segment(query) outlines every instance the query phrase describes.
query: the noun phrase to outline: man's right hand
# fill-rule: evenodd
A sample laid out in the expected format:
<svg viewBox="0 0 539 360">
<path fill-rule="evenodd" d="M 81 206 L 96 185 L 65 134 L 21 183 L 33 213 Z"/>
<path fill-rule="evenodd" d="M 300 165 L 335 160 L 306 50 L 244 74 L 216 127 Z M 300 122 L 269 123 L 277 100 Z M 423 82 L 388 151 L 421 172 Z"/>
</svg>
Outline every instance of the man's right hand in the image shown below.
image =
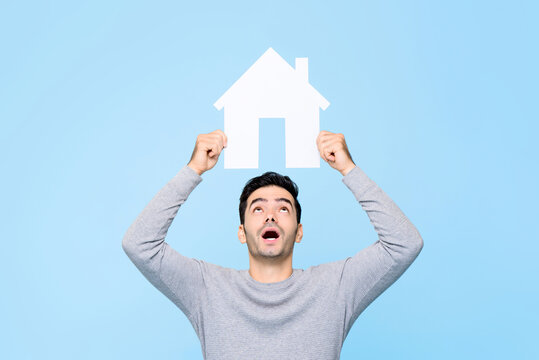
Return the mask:
<svg viewBox="0 0 539 360">
<path fill-rule="evenodd" d="M 198 135 L 194 150 L 188 166 L 200 175 L 214 167 L 218 160 L 220 154 L 223 148 L 227 146 L 227 138 L 223 131 L 219 130 L 216 130 L 210 133 Z"/>
</svg>

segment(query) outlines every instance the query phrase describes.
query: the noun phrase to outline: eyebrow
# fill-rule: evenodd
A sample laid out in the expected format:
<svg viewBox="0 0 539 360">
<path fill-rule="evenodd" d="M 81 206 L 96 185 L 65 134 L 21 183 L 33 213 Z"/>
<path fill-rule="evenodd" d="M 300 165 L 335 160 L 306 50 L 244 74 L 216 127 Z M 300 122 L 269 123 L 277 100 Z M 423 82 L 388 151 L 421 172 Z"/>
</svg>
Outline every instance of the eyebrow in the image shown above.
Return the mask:
<svg viewBox="0 0 539 360">
<path fill-rule="evenodd" d="M 264 198 L 255 198 L 251 203 L 249 207 L 250 208 L 257 202 L 268 202 L 268 200 Z M 289 199 L 285 198 L 276 198 L 275 201 L 280 202 L 284 202 L 288 203 L 292 208 L 293 206 L 293 205 Z"/>
</svg>

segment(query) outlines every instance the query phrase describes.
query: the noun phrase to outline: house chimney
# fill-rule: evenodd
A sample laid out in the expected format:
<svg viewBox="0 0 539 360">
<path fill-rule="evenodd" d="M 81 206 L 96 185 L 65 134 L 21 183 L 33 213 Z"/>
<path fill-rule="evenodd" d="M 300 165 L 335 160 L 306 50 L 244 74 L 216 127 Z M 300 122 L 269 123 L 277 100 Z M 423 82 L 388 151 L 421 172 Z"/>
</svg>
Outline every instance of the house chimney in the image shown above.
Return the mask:
<svg viewBox="0 0 539 360">
<path fill-rule="evenodd" d="M 295 61 L 295 68 L 296 72 L 300 77 L 302 79 L 306 82 L 308 82 L 308 58 L 296 58 Z"/>
</svg>

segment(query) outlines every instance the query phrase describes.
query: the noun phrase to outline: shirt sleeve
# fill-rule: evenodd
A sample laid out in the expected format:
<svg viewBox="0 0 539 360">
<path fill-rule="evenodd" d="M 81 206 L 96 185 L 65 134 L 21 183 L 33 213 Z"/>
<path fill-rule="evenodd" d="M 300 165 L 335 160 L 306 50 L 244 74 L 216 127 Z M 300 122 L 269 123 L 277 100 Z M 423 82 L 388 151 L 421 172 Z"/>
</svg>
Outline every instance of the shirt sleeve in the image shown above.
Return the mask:
<svg viewBox="0 0 539 360">
<path fill-rule="evenodd" d="M 182 310 L 197 330 L 198 308 L 200 294 L 203 290 L 202 266 L 201 261 L 184 256 L 173 249 L 165 240 L 168 230 L 180 207 L 186 200 L 189 195 L 202 179 L 196 172 L 186 165 L 156 194 L 128 229 L 122 241 L 122 248 L 130 259 L 145 277 L 160 291 Z"/>
<path fill-rule="evenodd" d="M 378 240 L 352 257 L 345 259 L 343 267 L 340 286 L 345 296 L 346 311 L 345 326 L 345 335 L 349 332 L 354 322 L 364 309 L 399 278 L 417 257 L 423 246 L 423 241 L 417 229 L 383 190 L 366 175 L 357 165 L 342 179 L 344 183 L 353 193 L 362 208 L 367 214 L 378 235 Z"/>
</svg>

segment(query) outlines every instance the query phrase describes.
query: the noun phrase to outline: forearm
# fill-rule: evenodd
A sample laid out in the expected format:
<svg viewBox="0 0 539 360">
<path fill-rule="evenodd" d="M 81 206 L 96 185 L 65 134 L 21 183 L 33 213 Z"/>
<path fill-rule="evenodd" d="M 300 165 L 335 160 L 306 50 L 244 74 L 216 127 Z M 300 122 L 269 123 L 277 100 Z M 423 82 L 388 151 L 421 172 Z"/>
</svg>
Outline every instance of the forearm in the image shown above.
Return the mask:
<svg viewBox="0 0 539 360">
<path fill-rule="evenodd" d="M 154 271 L 158 271 L 159 260 L 159 256 L 155 256 L 163 249 L 165 238 L 169 228 L 181 205 L 184 203 L 191 192 L 203 179 L 193 170 L 189 167 L 185 166 L 160 190 L 148 204 L 128 229 L 122 241 L 122 246 L 127 255 L 141 270 Z"/>
<path fill-rule="evenodd" d="M 342 179 L 346 186 L 351 190 L 363 209 L 367 214 L 377 233 L 380 243 L 395 264 L 401 265 L 405 268 L 415 259 L 421 250 L 424 242 L 416 228 L 385 192 L 357 166 Z"/>
</svg>

